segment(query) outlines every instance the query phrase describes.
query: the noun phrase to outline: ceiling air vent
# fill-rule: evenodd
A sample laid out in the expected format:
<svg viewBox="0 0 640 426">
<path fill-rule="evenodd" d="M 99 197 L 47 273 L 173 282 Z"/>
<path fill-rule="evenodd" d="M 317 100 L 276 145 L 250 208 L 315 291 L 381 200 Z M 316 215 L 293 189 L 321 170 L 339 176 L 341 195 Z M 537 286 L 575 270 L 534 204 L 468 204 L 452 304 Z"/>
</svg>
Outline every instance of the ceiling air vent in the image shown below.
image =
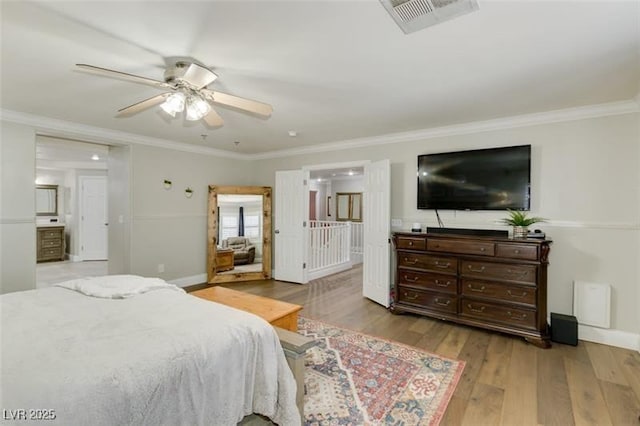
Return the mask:
<svg viewBox="0 0 640 426">
<path fill-rule="evenodd" d="M 405 34 L 411 33 L 453 18 L 478 10 L 478 6 L 476 0 L 379 0 Z"/>
</svg>

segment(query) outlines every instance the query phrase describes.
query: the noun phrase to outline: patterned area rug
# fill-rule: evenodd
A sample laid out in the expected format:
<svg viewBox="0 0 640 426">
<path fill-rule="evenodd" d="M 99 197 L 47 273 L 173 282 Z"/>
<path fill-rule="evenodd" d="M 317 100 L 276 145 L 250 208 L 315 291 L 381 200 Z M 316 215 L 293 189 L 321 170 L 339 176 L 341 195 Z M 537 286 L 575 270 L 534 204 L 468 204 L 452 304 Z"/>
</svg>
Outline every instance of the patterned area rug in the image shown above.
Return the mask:
<svg viewBox="0 0 640 426">
<path fill-rule="evenodd" d="M 307 352 L 305 363 L 305 425 L 438 425 L 464 369 L 464 362 L 445 358 L 405 345 L 334 326 L 315 320 L 299 318 L 299 333 L 317 340 L 317 344 Z"/>
</svg>

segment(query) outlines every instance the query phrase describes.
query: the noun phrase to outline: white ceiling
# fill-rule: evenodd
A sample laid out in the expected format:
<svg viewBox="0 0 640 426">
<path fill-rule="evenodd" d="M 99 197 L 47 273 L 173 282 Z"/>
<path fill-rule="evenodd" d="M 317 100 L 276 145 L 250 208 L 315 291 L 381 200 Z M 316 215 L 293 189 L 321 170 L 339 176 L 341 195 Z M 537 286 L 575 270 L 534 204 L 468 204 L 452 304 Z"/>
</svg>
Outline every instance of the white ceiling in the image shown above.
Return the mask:
<svg viewBox="0 0 640 426">
<path fill-rule="evenodd" d="M 249 154 L 303 147 L 311 145 L 573 107 L 632 99 L 640 90 L 640 1 L 479 1 L 478 11 L 405 36 L 378 1 L 264 1 L 91 1 L 1 2 L 1 105 L 3 109 L 155 138 Z M 151 87 L 76 71 L 74 64 L 85 63 L 157 79 L 163 78 L 165 58 L 190 56 L 213 69 L 220 77 L 209 88 L 269 103 L 275 108 L 271 119 L 264 120 L 216 106 L 226 125 L 210 130 L 202 124 L 168 120 L 156 107 L 129 118 L 114 118 L 117 109 L 160 93 Z M 297 130 L 298 137 L 288 137 L 288 130 Z"/>
</svg>

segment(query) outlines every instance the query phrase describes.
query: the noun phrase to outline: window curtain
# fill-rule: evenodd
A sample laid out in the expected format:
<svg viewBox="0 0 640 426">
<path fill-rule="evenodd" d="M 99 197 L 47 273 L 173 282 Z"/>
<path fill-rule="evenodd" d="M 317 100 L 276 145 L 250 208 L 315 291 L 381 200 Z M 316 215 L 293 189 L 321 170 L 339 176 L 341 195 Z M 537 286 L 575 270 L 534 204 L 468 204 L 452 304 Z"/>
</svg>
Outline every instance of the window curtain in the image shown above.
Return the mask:
<svg viewBox="0 0 640 426">
<path fill-rule="evenodd" d="M 239 207 L 239 212 L 238 231 L 238 236 L 244 236 L 245 231 L 244 226 L 244 214 L 243 207 Z"/>
</svg>

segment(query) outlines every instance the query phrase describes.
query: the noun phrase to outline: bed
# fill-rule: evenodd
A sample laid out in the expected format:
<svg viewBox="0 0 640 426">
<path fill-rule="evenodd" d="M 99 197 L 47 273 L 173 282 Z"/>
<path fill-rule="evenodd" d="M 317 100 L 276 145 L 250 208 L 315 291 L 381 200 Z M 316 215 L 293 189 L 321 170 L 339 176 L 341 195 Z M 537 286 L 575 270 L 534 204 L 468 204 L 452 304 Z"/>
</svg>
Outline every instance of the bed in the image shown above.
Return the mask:
<svg viewBox="0 0 640 426">
<path fill-rule="evenodd" d="M 280 425 L 300 425 L 300 416 L 295 404 L 296 386 L 274 329 L 265 321 L 251 314 L 191 296 L 180 289 L 161 280 L 130 276 L 113 276 L 71 281 L 55 287 L 0 295 L 2 349 L 0 358 L 2 383 L 0 397 L 4 420 L 48 419 L 47 424 L 82 425 L 236 425 L 244 416 L 255 413 L 263 415 Z"/>
</svg>

